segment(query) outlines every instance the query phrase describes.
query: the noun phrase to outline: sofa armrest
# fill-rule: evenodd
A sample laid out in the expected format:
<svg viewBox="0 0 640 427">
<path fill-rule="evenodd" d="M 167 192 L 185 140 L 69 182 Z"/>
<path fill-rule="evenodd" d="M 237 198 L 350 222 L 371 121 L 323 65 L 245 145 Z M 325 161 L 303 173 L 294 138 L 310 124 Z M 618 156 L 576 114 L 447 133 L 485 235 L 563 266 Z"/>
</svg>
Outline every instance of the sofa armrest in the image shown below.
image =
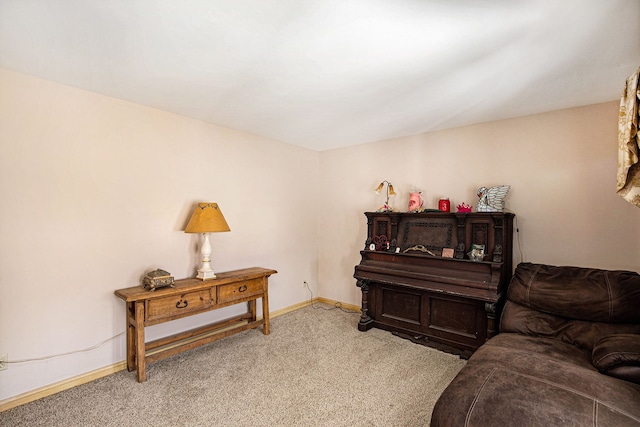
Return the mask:
<svg viewBox="0 0 640 427">
<path fill-rule="evenodd" d="M 606 336 L 601 339 L 594 345 L 592 353 L 592 363 L 601 373 L 625 380 L 640 384 L 640 335 L 634 334 L 615 334 Z"/>
</svg>

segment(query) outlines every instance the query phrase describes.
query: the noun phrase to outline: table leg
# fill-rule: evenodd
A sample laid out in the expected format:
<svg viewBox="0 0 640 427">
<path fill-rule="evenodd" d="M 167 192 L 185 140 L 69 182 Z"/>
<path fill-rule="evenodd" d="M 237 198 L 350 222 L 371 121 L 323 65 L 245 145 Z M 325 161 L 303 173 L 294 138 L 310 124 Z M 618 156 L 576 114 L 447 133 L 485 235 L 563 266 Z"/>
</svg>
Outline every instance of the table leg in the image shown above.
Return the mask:
<svg viewBox="0 0 640 427">
<path fill-rule="evenodd" d="M 254 299 L 247 302 L 248 306 L 248 311 L 251 317 L 249 322 L 255 322 L 257 319 L 256 300 L 257 299 Z"/>
<path fill-rule="evenodd" d="M 127 303 L 126 308 L 126 330 L 127 364 L 127 370 L 130 372 L 136 369 L 135 350 L 135 329 L 134 325 L 135 319 L 135 303 Z"/>
<path fill-rule="evenodd" d="M 263 328 L 263 332 L 265 335 L 269 335 L 270 331 L 269 311 L 268 302 L 268 293 L 266 289 L 265 288 L 264 294 L 262 298 L 262 306 L 264 323 Z"/>
<path fill-rule="evenodd" d="M 136 350 L 137 376 L 138 382 L 142 382 L 146 381 L 146 362 L 145 358 L 146 354 L 145 346 L 144 325 L 144 301 L 135 301 L 135 319 L 136 341 Z"/>
</svg>

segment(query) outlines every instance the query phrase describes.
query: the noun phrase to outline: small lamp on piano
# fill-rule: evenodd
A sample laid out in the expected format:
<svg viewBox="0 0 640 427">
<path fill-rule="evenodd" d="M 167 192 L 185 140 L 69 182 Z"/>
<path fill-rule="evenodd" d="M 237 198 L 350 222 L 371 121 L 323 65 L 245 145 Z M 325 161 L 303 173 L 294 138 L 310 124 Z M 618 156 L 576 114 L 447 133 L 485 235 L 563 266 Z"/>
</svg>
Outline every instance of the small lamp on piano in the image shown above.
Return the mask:
<svg viewBox="0 0 640 427">
<path fill-rule="evenodd" d="M 396 195 L 396 194 L 391 183 L 385 180 L 379 184 L 375 191 L 378 194 L 380 194 L 383 188 L 385 183 L 387 184 L 386 199 L 386 200 L 383 206 L 378 209 L 378 212 L 383 212 L 392 211 L 392 209 L 390 205 L 389 204 L 389 197 L 392 196 Z"/>
<path fill-rule="evenodd" d="M 211 266 L 211 246 L 209 240 L 209 233 L 216 232 L 228 232 L 230 229 L 217 203 L 199 203 L 195 209 L 185 229 L 185 233 L 201 233 L 203 236 L 201 251 L 202 264 L 196 277 L 203 280 L 212 279 L 216 278 L 214 271 Z"/>
</svg>

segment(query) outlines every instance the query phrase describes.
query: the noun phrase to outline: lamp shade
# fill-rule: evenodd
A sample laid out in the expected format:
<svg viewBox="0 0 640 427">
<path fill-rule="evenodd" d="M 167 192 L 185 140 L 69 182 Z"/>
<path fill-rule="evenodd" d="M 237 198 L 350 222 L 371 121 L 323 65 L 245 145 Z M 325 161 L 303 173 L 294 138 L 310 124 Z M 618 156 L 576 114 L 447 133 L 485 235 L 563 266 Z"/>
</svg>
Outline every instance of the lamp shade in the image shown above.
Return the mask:
<svg viewBox="0 0 640 427">
<path fill-rule="evenodd" d="M 231 231 L 217 203 L 199 203 L 195 209 L 185 229 L 185 233 L 198 233 L 221 232 Z"/>
<path fill-rule="evenodd" d="M 396 195 L 396 194 L 393 188 L 393 185 L 389 183 L 388 185 L 389 195 L 392 196 Z"/>
</svg>

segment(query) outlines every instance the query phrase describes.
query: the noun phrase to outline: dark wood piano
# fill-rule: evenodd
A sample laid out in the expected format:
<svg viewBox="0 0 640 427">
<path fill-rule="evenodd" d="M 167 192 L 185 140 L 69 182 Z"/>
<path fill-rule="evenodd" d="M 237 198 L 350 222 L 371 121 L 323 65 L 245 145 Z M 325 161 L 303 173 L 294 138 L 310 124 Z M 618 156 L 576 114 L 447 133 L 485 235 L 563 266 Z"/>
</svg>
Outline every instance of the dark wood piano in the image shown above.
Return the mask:
<svg viewBox="0 0 640 427">
<path fill-rule="evenodd" d="M 360 264 L 356 266 L 354 276 L 362 293 L 362 312 L 358 327 L 361 332 L 375 327 L 387 330 L 414 341 L 467 357 L 496 332 L 501 303 L 512 274 L 513 213 L 456 213 L 434 212 L 412 213 L 386 212 L 367 212 L 368 235 Z"/>
</svg>

